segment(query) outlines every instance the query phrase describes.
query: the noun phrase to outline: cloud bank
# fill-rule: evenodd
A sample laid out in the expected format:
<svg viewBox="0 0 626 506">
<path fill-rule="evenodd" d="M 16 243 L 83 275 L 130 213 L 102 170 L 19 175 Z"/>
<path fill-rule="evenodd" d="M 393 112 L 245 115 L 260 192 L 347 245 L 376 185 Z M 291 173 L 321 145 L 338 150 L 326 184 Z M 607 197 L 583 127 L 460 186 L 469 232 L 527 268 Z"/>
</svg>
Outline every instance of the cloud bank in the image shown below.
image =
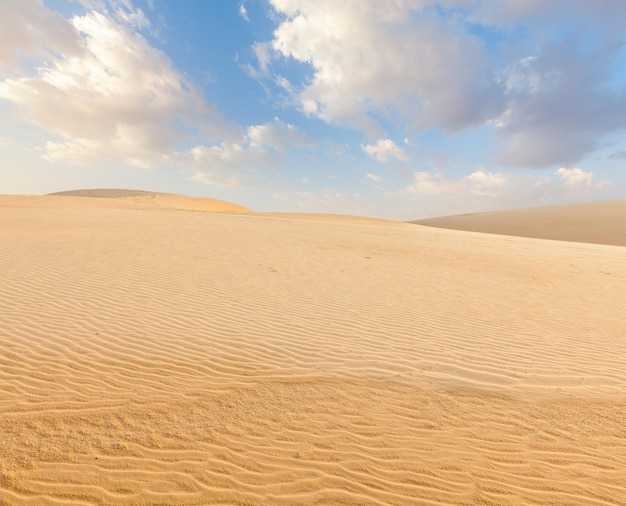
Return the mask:
<svg viewBox="0 0 626 506">
<path fill-rule="evenodd" d="M 524 0 L 381 0 L 365 2 L 360 0 L 270 0 L 280 21 L 270 42 L 273 55 L 263 52 L 262 68 L 267 72 L 270 58 L 309 64 L 314 75 L 294 88 L 293 97 L 301 110 L 330 124 L 350 127 L 380 138 L 385 134 L 384 123 L 404 125 L 405 132 L 413 135 L 435 128 L 450 134 L 473 127 L 491 128 L 500 145 L 496 163 L 508 167 L 545 168 L 574 163 L 600 147 L 605 137 L 626 128 L 626 88 L 623 80 L 609 86 L 624 44 L 626 2 L 615 0 L 592 2 L 584 0 L 547 0 L 539 2 Z M 519 35 L 507 38 L 514 30 Z"/>
<path fill-rule="evenodd" d="M 166 55 L 150 46 L 140 34 L 102 13 L 92 11 L 84 16 L 74 17 L 66 28 L 72 41 L 80 40 L 80 51 L 51 57 L 48 64 L 40 66 L 33 76 L 5 80 L 0 85 L 0 96 L 16 105 L 20 119 L 37 125 L 56 135 L 60 140 L 46 142 L 45 156 L 48 160 L 87 163 L 103 159 L 146 167 L 162 164 L 174 147 L 192 133 L 211 139 L 237 136 L 237 129 L 225 121 L 214 106 L 207 104 L 197 90 L 175 69 Z"/>
</svg>

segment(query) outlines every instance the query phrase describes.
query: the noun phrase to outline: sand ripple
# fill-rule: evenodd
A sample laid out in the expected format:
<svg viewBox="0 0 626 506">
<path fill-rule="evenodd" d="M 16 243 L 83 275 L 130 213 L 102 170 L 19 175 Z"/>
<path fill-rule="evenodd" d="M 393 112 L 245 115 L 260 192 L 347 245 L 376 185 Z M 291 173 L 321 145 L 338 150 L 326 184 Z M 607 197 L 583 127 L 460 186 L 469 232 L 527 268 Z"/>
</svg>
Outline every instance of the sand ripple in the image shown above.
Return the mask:
<svg viewBox="0 0 626 506">
<path fill-rule="evenodd" d="M 334 219 L 136 210 L 74 205 L 62 204 L 0 206 L 0 500 L 0 504 L 521 504 L 626 504 L 626 338 L 623 314 L 626 301 L 626 252 L 625 248 L 473 234 L 401 224 Z"/>
</svg>

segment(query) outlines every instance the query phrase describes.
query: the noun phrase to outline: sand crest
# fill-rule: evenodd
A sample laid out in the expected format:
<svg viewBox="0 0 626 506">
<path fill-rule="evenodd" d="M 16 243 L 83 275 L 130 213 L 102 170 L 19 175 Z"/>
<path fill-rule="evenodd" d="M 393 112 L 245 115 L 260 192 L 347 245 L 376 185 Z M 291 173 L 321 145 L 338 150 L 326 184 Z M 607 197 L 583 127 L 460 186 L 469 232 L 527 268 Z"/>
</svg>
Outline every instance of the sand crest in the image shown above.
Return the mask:
<svg viewBox="0 0 626 506">
<path fill-rule="evenodd" d="M 166 210 L 147 212 L 125 201 L 146 196 L 92 197 L 0 197 L 0 504 L 625 504 L 626 500 L 626 340 L 623 312 L 626 304 L 626 248 L 470 233 L 386 221 Z"/>
</svg>

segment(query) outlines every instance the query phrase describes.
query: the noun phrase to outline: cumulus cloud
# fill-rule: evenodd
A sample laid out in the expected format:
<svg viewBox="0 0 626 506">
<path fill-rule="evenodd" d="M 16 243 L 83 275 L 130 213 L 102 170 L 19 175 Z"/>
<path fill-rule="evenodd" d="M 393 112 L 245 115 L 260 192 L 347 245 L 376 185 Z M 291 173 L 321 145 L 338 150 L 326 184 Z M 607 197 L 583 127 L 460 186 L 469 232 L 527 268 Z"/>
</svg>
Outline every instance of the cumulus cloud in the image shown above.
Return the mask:
<svg viewBox="0 0 626 506">
<path fill-rule="evenodd" d="M 580 202 L 582 197 L 589 200 L 608 196 L 603 186 L 611 183 L 604 181 L 601 186 L 581 184 L 572 187 L 556 172 L 538 173 L 534 171 L 491 172 L 480 168 L 467 175 L 454 176 L 437 170 L 433 172 L 419 171 L 414 173 L 411 184 L 397 191 L 391 190 L 371 192 L 361 194 L 335 188 L 323 188 L 318 191 L 281 193 L 272 196 L 303 211 L 314 212 L 335 212 L 375 216 L 401 220 L 412 220 L 436 216 L 544 205 L 558 205 Z"/>
<path fill-rule="evenodd" d="M 594 175 L 590 172 L 586 172 L 579 168 L 570 169 L 564 168 L 560 168 L 555 172 L 563 179 L 567 185 L 571 187 L 581 185 L 591 186 Z"/>
<path fill-rule="evenodd" d="M 365 174 L 366 179 L 370 180 L 376 183 L 379 183 L 383 181 L 383 176 L 376 174 L 367 173 L 366 176 Z"/>
<path fill-rule="evenodd" d="M 594 182 L 594 174 L 591 172 L 587 172 L 580 168 L 575 168 L 571 169 L 565 168 L 559 168 L 556 172 L 561 178 L 566 185 L 570 188 L 582 188 L 586 187 L 591 188 L 600 188 L 611 184 L 610 182 L 605 180 L 595 183 Z"/>
<path fill-rule="evenodd" d="M 256 171 L 273 167 L 279 164 L 282 160 L 285 147 L 296 148 L 304 148 L 313 146 L 313 141 L 293 125 L 285 123 L 276 117 L 271 123 L 249 126 L 241 140 L 237 142 L 224 142 L 218 145 L 209 146 L 199 145 L 184 153 L 177 153 L 176 161 L 182 165 L 190 168 L 194 171 L 193 179 L 209 184 L 225 186 L 232 186 L 252 183 L 252 174 Z"/>
<path fill-rule="evenodd" d="M 193 172 L 192 179 L 208 184 L 222 186 L 236 186 L 243 183 L 242 170 L 249 169 L 252 162 L 259 162 L 259 154 L 266 156 L 266 153 L 254 153 L 243 144 L 235 143 L 222 143 L 221 145 L 211 146 L 196 146 L 187 153 L 179 155 L 178 160 L 183 165 L 191 168 Z M 267 164 L 267 160 L 262 162 Z"/>
<path fill-rule="evenodd" d="M 521 26 L 528 30 L 529 38 L 521 48 L 507 44 L 516 51 L 496 78 L 505 84 L 506 107 L 499 119 L 496 135 L 502 142 L 498 162 L 509 167 L 541 168 L 575 163 L 601 146 L 604 136 L 626 129 L 626 95 L 623 91 L 623 85 L 610 86 L 611 77 L 620 65 L 619 60 L 624 38 L 623 21 L 626 17 L 626 3 L 619 0 L 604 0 L 600 2 L 588 2 L 584 0 L 554 0 L 548 1 L 508 0 L 481 1 L 470 14 L 471 21 L 509 31 Z"/>
<path fill-rule="evenodd" d="M 505 174 L 486 172 L 482 170 L 477 170 L 466 177 L 466 180 L 473 185 L 475 193 L 488 195 L 495 190 L 496 191 L 504 186 L 508 183 L 508 178 Z"/>
<path fill-rule="evenodd" d="M 606 85 L 619 47 L 608 45 L 597 51 L 589 51 L 589 41 L 572 32 L 562 40 L 546 44 L 534 59 L 526 59 L 523 66 L 526 81 L 515 80 L 515 85 L 508 88 L 509 108 L 497 133 L 503 143 L 498 162 L 508 166 L 538 168 L 574 163 L 598 148 L 603 137 L 626 127 L 626 95 Z M 509 79 L 520 70 L 514 70 L 509 75 Z"/>
<path fill-rule="evenodd" d="M 446 176 L 440 171 L 431 172 L 419 171 L 414 173 L 413 182 L 402 191 L 388 194 L 397 199 L 408 198 L 419 199 L 415 217 L 424 217 L 450 214 L 542 205 L 556 205 L 568 203 L 579 202 L 582 196 L 586 199 L 597 198 L 604 187 L 610 185 L 610 181 L 593 182 L 593 174 L 579 168 L 571 169 L 562 168 L 548 175 L 534 173 L 524 174 L 517 172 L 490 172 L 479 169 L 468 175 L 457 177 Z"/>
<path fill-rule="evenodd" d="M 378 137 L 384 136 L 383 124 L 395 124 L 415 134 L 436 127 L 448 133 L 470 127 L 491 126 L 500 144 L 497 162 L 506 167 L 543 168 L 573 164 L 599 147 L 606 136 L 626 129 L 626 97 L 623 78 L 612 81 L 623 57 L 624 25 L 626 2 L 619 0 L 592 2 L 585 0 L 383 0 L 372 1 L 350 0 L 270 0 L 279 20 L 272 41 L 265 42 L 258 63 L 266 73 L 271 73 L 270 60 L 277 58 L 309 65 L 313 74 L 298 84 L 292 82 L 292 96 L 303 112 L 335 125 L 352 127 Z M 476 27 L 505 35 L 497 46 L 482 36 Z"/>
<path fill-rule="evenodd" d="M 73 18 L 70 25 L 80 39 L 81 51 L 77 54 L 61 54 L 50 58 L 47 63 L 38 68 L 35 75 L 5 80 L 0 83 L 0 97 L 15 104 L 20 119 L 42 127 L 60 139 L 48 142 L 45 147 L 45 157 L 51 160 L 84 163 L 102 159 L 148 167 L 162 163 L 177 144 L 192 132 L 206 139 L 226 140 L 240 135 L 235 127 L 224 120 L 216 109 L 205 102 L 200 93 L 175 70 L 166 55 L 154 48 L 129 25 L 121 23 L 103 13 L 92 11 L 86 15 Z"/>
<path fill-rule="evenodd" d="M 331 123 L 347 125 L 374 132 L 379 129 L 377 118 L 391 113 L 412 119 L 415 128 L 439 127 L 452 131 L 483 122 L 499 110 L 499 94 L 493 92 L 499 85 L 484 78 L 489 72 L 489 59 L 478 38 L 459 30 L 435 9 L 425 9 L 435 1 L 417 0 L 363 2 L 359 0 L 272 0 L 273 7 L 283 18 L 274 35 L 271 45 L 278 55 L 310 64 L 314 70 L 313 78 L 298 94 L 297 99 L 305 112 Z M 439 2 L 443 10 L 451 2 Z"/>
<path fill-rule="evenodd" d="M 365 145 L 361 146 L 363 151 L 369 156 L 381 162 L 386 163 L 393 159 L 396 159 L 404 161 L 408 161 L 410 158 L 407 152 L 389 139 L 380 139 L 375 144 Z"/>
<path fill-rule="evenodd" d="M 76 56 L 82 54 L 83 48 L 81 36 L 71 22 L 62 16 L 47 9 L 44 5 L 42 0 L 2 0 L 2 16 L 0 16 L 0 72 L 4 71 L 13 73 L 19 68 L 20 58 L 25 57 L 44 57 L 59 54 Z"/>
<path fill-rule="evenodd" d="M 266 124 L 248 127 L 247 134 L 250 146 L 255 147 L 266 146 L 278 152 L 283 152 L 286 147 L 293 148 L 311 147 L 315 144 L 314 140 L 302 132 L 294 125 L 285 123 L 278 118 L 274 118 L 274 122 Z"/>
<path fill-rule="evenodd" d="M 464 195 L 470 194 L 475 195 L 494 196 L 499 194 L 503 188 L 507 186 L 510 180 L 510 176 L 502 173 L 494 173 L 477 170 L 469 175 L 461 178 L 453 179 L 446 178 L 442 173 L 438 172 L 432 173 L 419 171 L 414 173 L 414 182 L 405 189 L 409 193 L 431 195 L 453 194 Z"/>
<path fill-rule="evenodd" d="M 34 0 L 24 0 L 33 10 L 20 9 L 21 2 L 10 3 L 12 10 L 23 17 L 23 25 L 43 26 L 33 43 L 32 53 L 43 60 L 31 75 L 0 80 L 0 97 L 16 105 L 15 113 L 22 120 L 43 128 L 54 137 L 43 145 L 43 157 L 52 161 L 84 164 L 104 160 L 146 167 L 173 165 L 191 173 L 192 178 L 210 184 L 230 186 L 252 182 L 254 172 L 277 165 L 284 157 L 284 151 L 314 146 L 314 141 L 295 126 L 279 119 L 242 129 L 224 120 L 217 109 L 206 101 L 198 90 L 178 72 L 165 54 L 151 46 L 137 30 L 150 26 L 142 10 L 135 8 L 130 0 L 79 0 L 90 12 L 69 20 L 48 11 L 42 3 Z M 30 48 L 25 35 L 14 52 Z M 36 48 L 37 44 L 55 49 L 52 53 Z M 195 147 L 184 149 L 180 147 L 189 144 Z"/>
</svg>

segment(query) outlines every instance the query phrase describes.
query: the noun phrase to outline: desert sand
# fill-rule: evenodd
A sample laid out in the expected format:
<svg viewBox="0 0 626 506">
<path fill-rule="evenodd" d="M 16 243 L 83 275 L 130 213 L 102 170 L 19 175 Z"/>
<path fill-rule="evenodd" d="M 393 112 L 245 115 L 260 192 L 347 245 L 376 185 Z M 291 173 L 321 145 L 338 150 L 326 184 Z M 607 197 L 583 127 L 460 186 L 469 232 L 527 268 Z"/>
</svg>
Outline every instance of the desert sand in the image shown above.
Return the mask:
<svg viewBox="0 0 626 506">
<path fill-rule="evenodd" d="M 441 217 L 412 221 L 417 224 L 459 230 L 537 238 L 626 246 L 626 201 L 607 202 L 507 210 Z"/>
<path fill-rule="evenodd" d="M 378 220 L 296 215 L 259 215 L 228 203 L 189 202 L 185 198 L 98 192 L 89 196 L 0 197 L 0 504 L 594 504 L 626 504 L 626 251 L 625 247 L 473 233 Z"/>
</svg>

